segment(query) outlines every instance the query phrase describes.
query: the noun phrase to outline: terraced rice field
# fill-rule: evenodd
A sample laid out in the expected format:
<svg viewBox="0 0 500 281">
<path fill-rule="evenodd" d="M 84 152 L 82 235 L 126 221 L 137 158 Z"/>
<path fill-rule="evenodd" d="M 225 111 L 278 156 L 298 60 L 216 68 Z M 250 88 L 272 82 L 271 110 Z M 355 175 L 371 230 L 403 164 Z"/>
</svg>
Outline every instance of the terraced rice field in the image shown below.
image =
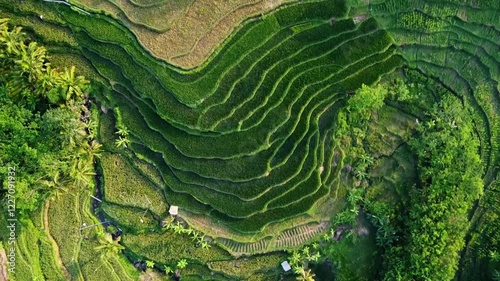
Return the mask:
<svg viewBox="0 0 500 281">
<path fill-rule="evenodd" d="M 102 207 L 108 218 L 114 218 L 130 228 L 128 247 L 155 260 L 161 259 L 162 248 L 146 254 L 138 241 L 144 238 L 153 246 L 162 238 L 161 234 L 144 235 L 145 229 L 156 227 L 154 216 L 166 216 L 167 204 L 180 206 L 180 214 L 192 227 L 208 234 L 225 249 L 236 255 L 264 252 L 297 247 L 327 229 L 327 218 L 317 214 L 337 191 L 342 159 L 333 159 L 340 149 L 334 137 L 337 113 L 343 108 L 349 95 L 363 84 L 373 84 L 385 75 L 406 64 L 441 82 L 471 108 L 481 140 L 481 154 L 486 166 L 485 182 L 488 187 L 498 175 L 500 127 L 499 63 L 500 51 L 500 10 L 488 1 L 375 1 L 357 8 L 370 16 L 356 24 L 344 1 L 332 0 L 301 2 L 274 9 L 279 3 L 260 1 L 242 3 L 235 1 L 210 22 L 200 27 L 191 39 L 182 41 L 181 19 L 191 20 L 190 31 L 197 20 L 187 15 L 208 7 L 193 7 L 199 1 L 187 1 L 176 7 L 172 1 L 80 1 L 77 5 L 90 9 L 91 15 L 78 13 L 66 6 L 53 3 L 20 8 L 31 20 L 26 22 L 56 52 L 65 48 L 86 61 L 102 82 L 112 90 L 101 92 L 100 100 L 130 131 L 131 143 L 126 154 L 131 165 L 142 175 L 140 197 L 145 194 L 155 197 L 151 208 L 147 200 L 130 201 L 109 189 Z M 60 258 L 70 274 L 78 276 L 95 274 L 72 262 L 81 253 L 89 254 L 92 246 L 81 247 L 75 234 L 60 235 L 63 225 L 55 223 L 54 239 L 60 247 Z M 67 218 L 69 224 L 76 226 L 83 222 L 82 214 L 69 214 L 52 206 L 48 216 Z M 386 180 L 389 185 L 402 181 L 399 177 L 411 168 L 408 159 L 393 158 L 403 171 Z M 247 21 L 218 48 L 220 41 L 246 16 L 272 11 Z M 147 22 L 147 10 L 169 11 L 164 21 Z M 143 218 L 145 226 L 138 228 L 136 218 L 125 221 L 129 212 L 151 211 Z M 38 13 L 44 13 L 45 21 L 36 20 Z M 74 204 L 69 197 L 63 199 L 66 205 Z M 57 34 L 44 32 L 45 28 L 57 30 Z M 5 9 L 15 10 L 11 0 Z M 404 137 L 397 136 L 395 142 L 405 142 Z M 101 14 L 98 10 L 107 10 L 112 16 Z M 212 53 L 210 59 L 194 69 Z M 168 64 L 154 57 L 168 60 Z M 176 66 L 193 69 L 182 70 Z"/>
<path fill-rule="evenodd" d="M 130 131 L 132 141 L 131 150 L 151 163 L 161 176 L 165 200 L 170 204 L 179 205 L 186 214 L 205 213 L 213 223 L 222 224 L 229 232 L 242 237 L 258 233 L 265 239 L 266 226 L 312 214 L 317 205 L 326 200 L 339 169 L 331 165 L 333 154 L 332 140 L 335 116 L 348 94 L 360 87 L 362 83 L 372 83 L 402 64 L 391 39 L 372 18 L 355 25 L 346 15 L 346 6 L 340 1 L 322 1 L 287 6 L 248 23 L 233 36 L 207 65 L 188 72 L 182 72 L 171 66 L 155 60 L 145 52 L 127 29 L 108 17 L 97 14 L 88 15 L 77 13 L 62 5 L 51 4 L 70 28 L 81 52 L 114 90 L 104 97 Z M 116 197 L 108 202 L 116 204 Z"/>
<path fill-rule="evenodd" d="M 176 1 L 171 0 L 157 1 L 111 0 L 102 1 L 87 0 L 73 1 L 79 6 L 87 10 L 100 11 L 111 15 L 129 28 L 137 37 L 140 43 L 154 56 L 184 69 L 191 69 L 200 65 L 217 50 L 219 45 L 235 30 L 241 27 L 242 23 L 249 18 L 258 17 L 286 3 L 297 2 L 293 0 L 241 0 L 219 1 L 194 0 Z"/>
<path fill-rule="evenodd" d="M 500 9 L 495 1 L 389 1 L 370 6 L 375 17 L 393 37 L 399 46 L 399 50 L 411 66 L 420 70 L 427 75 L 436 78 L 452 91 L 470 107 L 473 113 L 481 141 L 482 158 L 487 167 L 484 184 L 488 186 L 498 172 L 499 154 L 500 125 L 499 121 L 500 109 L 499 81 L 500 77 L 499 59 L 500 55 Z"/>
<path fill-rule="evenodd" d="M 72 31 L 72 39 L 78 43 L 79 50 L 114 90 L 104 97 L 130 131 L 132 141 L 131 150 L 151 163 L 162 177 L 164 197 L 169 204 L 180 205 L 182 212 L 197 214 L 204 213 L 212 223 L 224 226 L 228 232 L 224 239 L 232 238 L 240 243 L 257 234 L 263 239 L 267 236 L 266 226 L 284 224 L 294 217 L 305 223 L 318 220 L 312 216 L 317 205 L 326 200 L 339 169 L 332 166 L 333 153 L 332 140 L 336 115 L 348 94 L 364 84 L 373 83 L 402 64 L 402 58 L 397 54 L 391 38 L 372 18 L 357 24 L 346 16 L 347 9 L 343 1 L 320 1 L 286 6 L 260 18 L 249 22 L 234 34 L 209 63 L 187 73 L 154 59 L 142 48 L 131 32 L 111 18 L 98 14 L 87 15 L 75 12 L 63 5 L 51 4 Z M 312 237 L 304 236 L 296 245 Z M 280 242 L 269 248 L 282 247 Z"/>
</svg>

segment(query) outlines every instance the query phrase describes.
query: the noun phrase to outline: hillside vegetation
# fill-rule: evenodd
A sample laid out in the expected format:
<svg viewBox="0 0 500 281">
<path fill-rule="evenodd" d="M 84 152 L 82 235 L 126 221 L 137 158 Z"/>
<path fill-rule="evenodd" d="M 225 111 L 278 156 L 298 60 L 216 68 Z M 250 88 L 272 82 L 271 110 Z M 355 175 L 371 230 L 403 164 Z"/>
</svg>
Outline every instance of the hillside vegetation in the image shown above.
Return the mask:
<svg viewBox="0 0 500 281">
<path fill-rule="evenodd" d="M 8 166 L 17 166 L 17 210 L 21 219 L 18 237 L 18 274 L 12 280 L 137 280 L 141 279 L 228 280 L 343 280 L 493 280 L 499 277 L 498 200 L 500 94 L 500 10 L 498 1 L 448 1 L 412 0 L 362 1 L 327 0 L 291 2 L 284 5 L 267 1 L 243 2 L 163 1 L 77 1 L 67 4 L 57 2 L 0 0 L 0 16 L 11 20 L 1 20 L 0 77 L 0 159 L 4 189 L 9 190 Z M 287 259 L 294 270 L 285 274 L 279 265 Z M 169 215 L 170 206 L 179 206 L 179 215 Z M 5 227 L 1 237 L 9 236 Z"/>
</svg>

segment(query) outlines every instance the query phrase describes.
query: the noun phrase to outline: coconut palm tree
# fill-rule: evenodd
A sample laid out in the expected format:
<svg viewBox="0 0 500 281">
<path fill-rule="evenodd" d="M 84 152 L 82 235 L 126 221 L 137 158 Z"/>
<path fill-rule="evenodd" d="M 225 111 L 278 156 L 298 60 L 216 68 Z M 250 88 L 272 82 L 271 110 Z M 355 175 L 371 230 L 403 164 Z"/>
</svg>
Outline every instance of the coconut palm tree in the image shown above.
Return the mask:
<svg viewBox="0 0 500 281">
<path fill-rule="evenodd" d="M 331 236 L 327 233 L 324 233 L 322 237 L 323 240 L 326 241 L 330 241 L 331 240 Z"/>
<path fill-rule="evenodd" d="M 352 189 L 349 193 L 347 198 L 349 203 L 353 204 L 357 204 L 357 202 L 361 201 L 362 197 L 362 189 Z"/>
<path fill-rule="evenodd" d="M 91 178 L 96 174 L 93 167 L 91 162 L 85 159 L 78 158 L 74 158 L 72 167 L 70 171 L 70 177 L 73 179 L 75 187 L 82 187 L 87 185 L 91 183 Z"/>
<path fill-rule="evenodd" d="M 176 267 L 177 268 L 175 272 L 175 275 L 178 279 L 180 276 L 181 270 L 185 268 L 188 264 L 189 263 L 185 260 L 187 259 L 182 259 L 178 261 Z"/>
<path fill-rule="evenodd" d="M 125 148 L 130 144 L 130 140 L 129 139 L 125 137 L 119 136 L 119 137 L 115 142 L 116 146 L 119 148 Z"/>
<path fill-rule="evenodd" d="M 212 246 L 206 241 L 204 239 L 201 243 L 201 247 L 204 249 L 208 249 Z"/>
<path fill-rule="evenodd" d="M 120 236 L 115 240 L 112 239 L 112 235 L 109 233 L 103 233 L 99 234 L 98 239 L 100 245 L 95 247 L 94 249 L 98 251 L 102 251 L 100 256 L 105 256 L 110 257 L 108 256 L 119 254 L 125 247 L 120 244 L 119 243 L 119 242 L 121 238 Z"/>
<path fill-rule="evenodd" d="M 54 176 L 50 180 L 42 179 L 38 180 L 38 181 L 47 192 L 45 194 L 46 198 L 50 198 L 51 200 L 58 199 L 62 193 L 67 191 L 67 185 L 71 182 L 67 179 L 61 176 L 60 172 L 56 172 Z"/>
<path fill-rule="evenodd" d="M 195 241 L 199 241 L 200 236 L 201 238 L 200 232 L 199 232 L 195 230 L 194 230 L 191 236 L 192 236 L 192 240 Z"/>
<path fill-rule="evenodd" d="M 94 120 L 89 120 L 86 124 L 85 122 L 85 126 L 88 131 L 88 135 L 87 138 L 90 140 L 94 140 L 97 136 L 98 125 L 97 124 Z"/>
<path fill-rule="evenodd" d="M 372 157 L 368 155 L 363 153 L 360 157 L 361 161 L 366 164 L 370 165 L 373 164 L 373 160 L 374 161 L 373 157 Z"/>
<path fill-rule="evenodd" d="M 92 140 L 88 145 L 86 151 L 85 150 L 86 155 L 90 162 L 94 160 L 94 158 L 99 158 L 101 155 L 100 150 L 102 146 L 101 144 L 94 140 Z"/>
<path fill-rule="evenodd" d="M 366 179 L 365 178 L 369 175 L 366 172 L 362 171 L 357 171 L 355 175 L 357 179 L 358 178 L 360 180 Z"/>
<path fill-rule="evenodd" d="M 18 60 L 18 62 L 21 67 L 23 74 L 27 75 L 28 83 L 33 84 L 40 79 L 43 75 L 44 70 L 45 62 L 47 58 L 46 53 L 46 48 L 38 46 L 36 42 L 30 42 L 28 46 L 23 43 L 20 44 L 21 52 L 21 60 Z"/>
<path fill-rule="evenodd" d="M 310 269 L 306 270 L 304 268 L 300 268 L 299 273 L 299 275 L 296 279 L 296 280 L 301 281 L 315 281 L 314 276 L 315 278 L 315 274 L 311 272 L 311 270 Z"/>
<path fill-rule="evenodd" d="M 121 136 L 125 137 L 129 135 L 129 132 L 127 128 L 123 125 L 122 125 L 118 127 L 118 131 L 115 133 L 118 134 Z"/>
<path fill-rule="evenodd" d="M 302 258 L 302 256 L 300 252 L 296 250 L 294 250 L 290 259 L 290 263 L 292 267 L 295 266 L 301 266 Z"/>
<path fill-rule="evenodd" d="M 146 263 L 146 267 L 149 268 L 153 268 L 155 264 L 153 261 L 147 260 Z"/>
<path fill-rule="evenodd" d="M 492 261 L 500 261 L 500 253 L 496 251 L 491 251 L 490 250 L 489 255 Z"/>
<path fill-rule="evenodd" d="M 169 274 L 173 273 L 173 271 L 171 267 L 170 266 L 166 266 L 165 264 L 164 268 L 165 274 L 169 275 Z"/>
<path fill-rule="evenodd" d="M 495 270 L 492 275 L 492 279 L 495 281 L 500 281 L 500 270 Z"/>
<path fill-rule="evenodd" d="M 177 266 L 178 269 L 182 269 L 187 268 L 185 267 L 189 264 L 188 263 L 186 259 L 182 259 L 178 261 Z"/>
<path fill-rule="evenodd" d="M 82 97 L 85 87 L 89 82 L 82 76 L 75 76 L 75 66 L 71 66 L 69 69 L 65 67 L 65 70 L 60 77 L 61 81 L 61 85 L 63 89 L 62 96 L 64 101 L 68 101 L 74 96 L 78 97 Z"/>
</svg>

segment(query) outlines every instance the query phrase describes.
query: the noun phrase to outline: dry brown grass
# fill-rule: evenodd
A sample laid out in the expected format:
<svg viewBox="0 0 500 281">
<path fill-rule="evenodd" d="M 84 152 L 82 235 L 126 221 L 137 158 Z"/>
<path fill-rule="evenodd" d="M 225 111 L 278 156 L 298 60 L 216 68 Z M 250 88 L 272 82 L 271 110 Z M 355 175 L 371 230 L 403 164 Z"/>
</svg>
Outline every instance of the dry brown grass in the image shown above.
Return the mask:
<svg viewBox="0 0 500 281">
<path fill-rule="evenodd" d="M 238 28 L 245 19 L 266 13 L 285 3 L 297 1 L 295 0 L 188 0 L 183 1 L 167 0 L 163 5 L 151 7 L 138 7 L 129 0 L 115 0 L 111 1 L 91 0 L 78 0 L 82 5 L 94 10 L 101 10 L 121 20 L 135 34 L 142 45 L 153 55 L 158 58 L 166 61 L 181 68 L 188 69 L 194 68 L 202 64 L 233 31 Z"/>
</svg>

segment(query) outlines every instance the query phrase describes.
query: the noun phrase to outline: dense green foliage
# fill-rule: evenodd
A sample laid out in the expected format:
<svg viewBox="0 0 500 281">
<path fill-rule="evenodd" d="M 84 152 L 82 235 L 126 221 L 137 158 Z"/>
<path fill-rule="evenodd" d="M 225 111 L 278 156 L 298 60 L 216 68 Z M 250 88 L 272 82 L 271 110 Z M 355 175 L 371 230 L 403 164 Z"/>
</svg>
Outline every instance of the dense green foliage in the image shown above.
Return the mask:
<svg viewBox="0 0 500 281">
<path fill-rule="evenodd" d="M 342 1 L 320 1 L 313 3 L 301 3 L 287 6 L 257 21 L 253 21 L 237 32 L 212 62 L 199 69 L 186 73 L 153 60 L 142 50 L 128 30 L 104 15 L 93 15 L 91 20 L 60 5 L 54 5 L 72 30 L 84 56 L 89 59 L 104 78 L 108 79 L 113 92 L 105 94 L 106 103 L 116 109 L 118 136 L 116 143 L 119 148 L 129 148 L 154 164 L 163 177 L 166 201 L 189 211 L 199 210 L 201 204 L 209 209 L 211 219 L 218 220 L 238 234 L 257 233 L 270 224 L 311 212 L 314 206 L 328 195 L 336 169 L 328 169 L 327 161 L 333 158 L 333 150 L 326 144 L 331 140 L 333 119 L 336 115 L 338 102 L 349 92 L 354 91 L 364 83 L 369 84 L 401 64 L 401 58 L 396 55 L 390 38 L 370 19 L 356 26 L 351 19 L 341 19 L 332 23 L 330 18 L 345 16 L 346 8 Z"/>
<path fill-rule="evenodd" d="M 102 108 L 100 137 L 110 152 L 103 157 L 104 201 L 101 207 L 106 219 L 114 220 L 125 232 L 121 243 L 114 241 L 98 227 L 88 232 L 89 243 L 77 245 L 77 233 L 60 234 L 65 230 L 59 216 L 77 230 L 89 213 L 85 207 L 70 213 L 58 206 L 50 208 L 54 239 L 61 247 L 61 257 L 73 278 L 102 278 L 105 274 L 91 268 L 109 256 L 114 258 L 124 245 L 133 259 L 150 268 L 164 270 L 173 276 L 180 260 L 188 262 L 181 275 L 204 279 L 240 278 L 222 248 L 198 249 L 187 235 L 178 238 L 175 234 L 201 229 L 234 254 L 257 253 L 298 246 L 328 227 L 309 230 L 308 225 L 323 224 L 333 213 L 331 233 L 319 252 L 331 261 L 337 280 L 387 280 L 484 280 L 498 276 L 498 177 L 500 156 L 499 63 L 500 43 L 498 1 L 357 1 L 299 1 L 247 22 L 224 43 L 213 58 L 200 67 L 186 72 L 152 58 L 126 27 L 107 15 L 78 13 L 64 5 L 24 1 L 19 11 L 12 0 L 2 0 L 8 13 L 44 14 L 48 21 L 26 21 L 40 37 L 62 53 L 69 53 L 91 63 L 103 85 L 98 93 Z M 92 124 L 80 121 L 85 81 L 70 69 L 60 73 L 47 65 L 45 51 L 4 26 L 3 53 L 11 55 L 0 68 L 0 146 L 2 170 L 11 165 L 21 168 L 16 188 L 22 198 L 19 204 L 23 213 L 33 212 L 46 196 L 62 195 L 61 205 L 72 210 L 90 202 L 85 192 L 72 199 L 61 192 L 67 187 L 87 185 L 92 171 L 88 160 L 95 151 L 86 134 L 95 134 Z M 159 227 L 169 203 L 180 206 L 181 216 L 191 226 L 163 229 Z M 21 241 L 28 246 L 44 240 L 42 251 L 33 250 L 26 256 L 46 256 L 50 246 L 39 234 L 23 235 Z M 21 276 L 28 279 L 38 274 L 42 265 L 51 268 L 47 276 L 61 276 L 51 260 L 44 265 L 27 258 L 25 264 L 33 262 L 32 271 Z M 404 79 L 379 79 L 402 65 L 405 60 Z M 120 262 L 113 258 L 102 266 L 111 272 Z M 298 278 L 308 279 L 315 273 L 305 266 Z M 126 269 L 111 278 L 127 280 Z M 341 232 L 338 243 L 331 241 L 337 229 Z M 345 15 L 360 16 L 354 21 Z M 91 256 L 96 249 L 103 255 Z M 265 277 L 254 272 L 256 280 Z"/>
<path fill-rule="evenodd" d="M 410 202 L 408 207 L 408 219 L 403 230 L 402 245 L 396 248 L 389 249 L 386 257 L 389 267 L 384 276 L 385 280 L 406 280 L 410 279 L 419 280 L 453 280 L 458 263 L 459 253 L 464 247 L 464 238 L 468 228 L 467 212 L 471 209 L 473 202 L 479 198 L 482 193 L 482 166 L 478 152 L 479 142 L 475 136 L 471 117 L 458 100 L 450 95 L 445 95 L 441 100 L 430 112 L 429 119 L 423 124 L 419 126 L 419 136 L 410 141 L 410 146 L 417 155 L 418 162 L 419 182 L 410 192 Z"/>
<path fill-rule="evenodd" d="M 88 81 L 75 73 L 75 67 L 68 67 L 62 72 L 51 67 L 45 49 L 34 42 L 18 27 L 11 28 L 6 20 L 0 20 L 0 90 L 0 159 L 2 188 L 7 196 L 2 197 L 1 236 L 7 246 L 7 238 L 15 234 L 15 240 L 8 240 L 9 252 L 14 248 L 16 253 L 16 265 L 9 264 L 9 280 L 66 280 L 82 278 L 99 281 L 113 273 L 113 280 L 134 280 L 135 272 L 131 271 L 131 265 L 124 264 L 115 250 L 102 265 L 101 256 L 95 253 L 108 246 L 98 246 L 104 231 L 90 211 L 90 193 L 93 189 L 94 161 L 100 146 L 95 140 L 97 119 L 91 115 L 87 93 Z M 13 221 L 5 222 L 5 214 L 11 219 L 17 219 L 15 232 L 6 233 L 8 225 L 12 226 Z M 88 224 L 94 224 L 92 229 L 82 230 L 81 226 Z M 83 233 L 86 238 L 85 242 L 80 241 Z M 75 264 L 76 259 L 83 264 Z M 96 272 L 95 268 L 101 268 L 100 272 Z"/>
<path fill-rule="evenodd" d="M 88 183 L 87 177 L 92 170 L 89 161 L 93 156 L 95 145 L 90 143 L 85 130 L 94 130 L 88 118 L 89 111 L 83 106 L 85 86 L 89 82 L 80 76 L 76 76 L 74 66 L 62 72 L 52 69 L 47 61 L 46 50 L 35 43 L 27 41 L 26 34 L 19 28 L 9 28 L 7 20 L 0 20 L 0 27 L 0 117 L 0 168 L 2 172 L 0 176 L 4 189 L 7 189 L 7 170 L 10 166 L 16 173 L 15 181 L 17 197 L 16 207 L 22 215 L 40 206 L 43 199 L 58 193 L 68 186 Z"/>
<path fill-rule="evenodd" d="M 373 21 L 366 21 L 356 28 L 349 19 L 333 25 L 323 19 L 336 15 L 341 15 L 344 7 L 335 1 L 325 1 L 335 9 L 312 9 L 323 1 L 309 6 L 293 5 L 252 24 L 252 30 L 241 36 L 237 35 L 233 40 L 255 39 L 256 43 L 247 46 L 252 55 L 239 51 L 244 60 L 239 65 L 248 65 L 248 71 L 241 73 L 244 68 L 231 66 L 229 56 L 218 58 L 216 66 L 211 64 L 198 72 L 210 71 L 195 82 L 207 89 L 217 86 L 213 93 L 196 107 L 190 109 L 173 100 L 166 87 L 179 96 L 186 91 L 166 84 L 175 82 L 159 69 L 152 76 L 145 65 L 155 68 L 131 41 L 122 47 L 110 42 L 110 38 L 123 42 L 125 37 L 108 37 L 106 42 L 96 30 L 78 31 L 78 39 L 90 52 L 84 52 L 91 60 L 100 62 L 95 65 L 105 77 L 122 83 L 114 87 L 117 92 L 110 98 L 119 109 L 122 122 L 129 131 L 132 150 L 139 151 L 138 144 L 144 145 L 152 151 L 142 155 L 155 162 L 168 188 L 174 192 L 189 194 L 197 201 L 212 208 L 211 216 L 234 230 L 243 233 L 256 233 L 270 223 L 283 220 L 307 212 L 328 193 L 327 179 L 320 177 L 319 169 L 332 152 L 319 149 L 328 138 L 331 127 L 326 119 L 322 120 L 322 113 L 334 105 L 342 93 L 353 91 L 361 85 L 361 76 L 366 84 L 398 65 L 400 61 L 390 46 L 391 41 L 384 32 L 379 32 Z M 301 19 L 294 19 L 292 23 L 276 25 L 276 19 L 295 9 L 304 15 L 311 24 L 311 28 L 292 31 L 289 25 L 297 25 Z M 67 18 L 72 24 L 84 27 L 87 23 L 73 14 L 68 13 Z M 100 22 L 108 32 L 119 28 L 100 16 L 95 20 Z M 175 197 L 165 196 L 168 201 L 189 210 L 192 204 L 174 201 Z M 354 51 L 347 46 L 359 44 L 368 41 L 365 51 Z M 218 79 L 216 85 L 209 79 L 210 75 Z M 337 65 L 349 66 L 341 71 Z M 109 69 L 110 64 L 117 65 L 116 69 Z M 161 153 L 163 159 L 156 157 L 155 153 Z M 324 123 L 324 128 L 319 128 L 318 123 Z M 327 17 L 326 11 L 335 11 Z M 228 69 L 216 70 L 225 65 Z M 264 24 L 269 29 L 260 30 Z"/>
</svg>

